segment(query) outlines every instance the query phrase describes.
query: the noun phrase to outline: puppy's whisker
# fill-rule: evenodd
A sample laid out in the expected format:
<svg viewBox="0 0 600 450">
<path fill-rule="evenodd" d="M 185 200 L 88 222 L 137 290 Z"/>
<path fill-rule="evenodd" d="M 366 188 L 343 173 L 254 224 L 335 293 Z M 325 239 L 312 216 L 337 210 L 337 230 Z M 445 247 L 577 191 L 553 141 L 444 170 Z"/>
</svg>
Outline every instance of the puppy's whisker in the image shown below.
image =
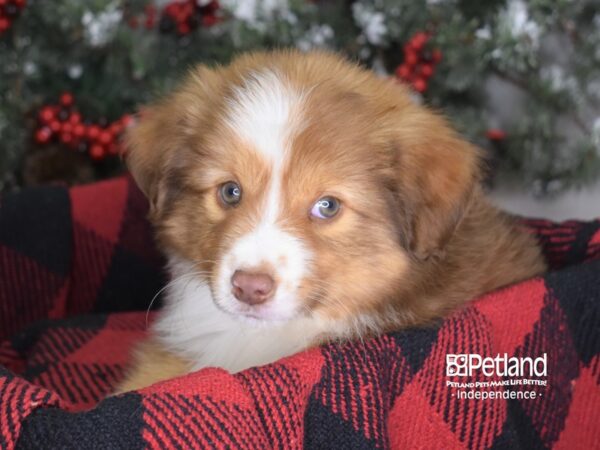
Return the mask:
<svg viewBox="0 0 600 450">
<path fill-rule="evenodd" d="M 148 307 L 146 311 L 145 320 L 145 327 L 148 328 L 149 313 L 154 303 L 161 293 L 168 289 L 178 282 L 187 277 L 193 276 L 198 274 L 194 273 L 187 273 L 177 277 L 171 280 L 156 293 L 151 300 Z"/>
</svg>

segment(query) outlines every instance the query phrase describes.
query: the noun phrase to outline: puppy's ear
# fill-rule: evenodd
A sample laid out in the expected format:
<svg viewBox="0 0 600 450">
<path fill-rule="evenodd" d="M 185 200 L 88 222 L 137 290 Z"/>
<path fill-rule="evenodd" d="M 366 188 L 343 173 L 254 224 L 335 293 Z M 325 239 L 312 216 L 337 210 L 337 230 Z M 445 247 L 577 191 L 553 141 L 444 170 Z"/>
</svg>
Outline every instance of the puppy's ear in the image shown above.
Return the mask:
<svg viewBox="0 0 600 450">
<path fill-rule="evenodd" d="M 468 210 L 472 199 L 477 193 L 481 170 L 481 158 L 479 150 L 458 136 L 448 125 L 444 119 L 425 108 L 414 105 L 398 116 L 394 129 L 394 139 L 396 163 L 394 176 L 400 205 L 399 213 L 403 216 L 398 220 L 403 224 L 404 240 L 411 253 L 420 259 L 425 259 L 443 248 Z"/>
<path fill-rule="evenodd" d="M 141 111 L 136 122 L 128 131 L 125 137 L 125 160 L 128 168 L 138 186 L 147 197 L 152 208 L 156 207 L 158 200 L 158 191 L 162 176 L 166 170 L 170 155 L 175 151 L 177 136 L 177 119 L 169 113 L 168 98 L 158 104 L 146 107 Z"/>
<path fill-rule="evenodd" d="M 128 131 L 125 137 L 125 161 L 137 184 L 148 198 L 152 209 L 157 209 L 165 195 L 165 184 L 174 167 L 181 165 L 191 141 L 198 133 L 206 119 L 206 111 L 210 108 L 209 104 L 215 96 L 217 78 L 213 70 L 200 66 L 192 71 L 178 90 L 152 105 L 142 108 L 137 121 Z"/>
</svg>

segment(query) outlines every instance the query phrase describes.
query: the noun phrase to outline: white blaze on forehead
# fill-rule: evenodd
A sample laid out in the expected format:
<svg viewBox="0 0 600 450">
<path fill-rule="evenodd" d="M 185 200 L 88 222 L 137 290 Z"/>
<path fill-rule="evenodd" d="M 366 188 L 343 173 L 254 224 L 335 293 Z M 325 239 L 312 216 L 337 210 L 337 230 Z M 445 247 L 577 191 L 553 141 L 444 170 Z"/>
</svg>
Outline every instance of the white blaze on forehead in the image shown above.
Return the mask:
<svg viewBox="0 0 600 450">
<path fill-rule="evenodd" d="M 281 193 L 281 180 L 286 157 L 290 152 L 291 141 L 301 125 L 301 112 L 304 94 L 289 85 L 283 76 L 271 70 L 267 70 L 263 72 L 251 74 L 242 86 L 235 88 L 233 95 L 229 100 L 229 109 L 227 115 L 227 123 L 234 132 L 256 152 L 258 156 L 271 166 L 271 176 L 267 193 L 264 198 L 264 206 L 261 210 L 261 225 L 274 224 L 277 220 L 280 209 Z"/>
<path fill-rule="evenodd" d="M 270 311 L 265 313 L 265 317 L 284 318 L 291 316 L 296 307 L 295 293 L 303 277 L 308 271 L 307 266 L 312 256 L 300 238 L 282 229 L 280 222 L 281 202 L 281 181 L 286 158 L 289 154 L 293 135 L 299 131 L 302 121 L 302 107 L 304 95 L 289 85 L 282 76 L 273 71 L 265 71 L 250 76 L 243 85 L 234 89 L 233 95 L 229 100 L 226 122 L 234 133 L 271 167 L 271 175 L 256 224 L 253 229 L 239 239 L 225 256 L 222 264 L 219 285 L 221 306 L 233 312 L 246 307 L 231 297 L 230 278 L 236 270 L 252 270 L 266 263 L 272 267 L 279 282 L 275 296 L 269 307 Z"/>
<path fill-rule="evenodd" d="M 251 74 L 242 86 L 234 88 L 233 96 L 228 100 L 228 108 L 226 121 L 230 128 L 244 141 L 251 145 L 253 149 L 268 160 L 281 165 L 289 146 L 291 135 L 297 127 L 303 95 L 298 90 L 293 88 L 282 76 L 271 70 Z"/>
</svg>

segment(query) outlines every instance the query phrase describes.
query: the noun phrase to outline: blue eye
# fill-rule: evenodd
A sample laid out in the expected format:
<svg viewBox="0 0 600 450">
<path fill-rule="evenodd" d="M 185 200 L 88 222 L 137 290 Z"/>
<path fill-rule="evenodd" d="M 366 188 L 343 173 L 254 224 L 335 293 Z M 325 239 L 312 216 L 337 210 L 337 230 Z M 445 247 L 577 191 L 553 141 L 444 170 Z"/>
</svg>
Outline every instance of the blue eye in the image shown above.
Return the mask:
<svg viewBox="0 0 600 450">
<path fill-rule="evenodd" d="M 226 182 L 219 187 L 219 196 L 221 200 L 225 205 L 230 206 L 235 206 L 241 201 L 241 197 L 242 193 L 241 188 L 237 183 L 233 182 Z"/>
<path fill-rule="evenodd" d="M 340 201 L 336 197 L 327 196 L 318 200 L 312 207 L 310 213 L 314 217 L 320 219 L 330 219 L 337 215 L 340 209 L 341 205 Z"/>
</svg>

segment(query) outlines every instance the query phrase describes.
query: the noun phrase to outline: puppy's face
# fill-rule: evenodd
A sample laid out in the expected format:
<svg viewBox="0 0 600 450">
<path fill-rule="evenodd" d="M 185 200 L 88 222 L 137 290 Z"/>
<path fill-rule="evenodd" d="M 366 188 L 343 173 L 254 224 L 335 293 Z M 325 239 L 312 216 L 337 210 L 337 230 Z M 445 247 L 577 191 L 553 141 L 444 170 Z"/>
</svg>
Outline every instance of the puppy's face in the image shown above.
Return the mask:
<svg viewBox="0 0 600 450">
<path fill-rule="evenodd" d="M 151 199 L 160 242 L 167 252 L 194 264 L 198 275 L 209 283 L 217 307 L 237 317 L 256 322 L 278 322 L 313 314 L 335 319 L 354 318 L 384 309 L 411 280 L 409 275 L 418 258 L 443 245 L 475 178 L 476 158 L 473 151 L 454 136 L 436 116 L 410 103 L 404 91 L 330 55 L 265 54 L 242 58 L 228 68 L 217 70 L 200 69 L 180 91 L 145 113 L 129 138 L 129 164 L 135 177 Z"/>
</svg>

